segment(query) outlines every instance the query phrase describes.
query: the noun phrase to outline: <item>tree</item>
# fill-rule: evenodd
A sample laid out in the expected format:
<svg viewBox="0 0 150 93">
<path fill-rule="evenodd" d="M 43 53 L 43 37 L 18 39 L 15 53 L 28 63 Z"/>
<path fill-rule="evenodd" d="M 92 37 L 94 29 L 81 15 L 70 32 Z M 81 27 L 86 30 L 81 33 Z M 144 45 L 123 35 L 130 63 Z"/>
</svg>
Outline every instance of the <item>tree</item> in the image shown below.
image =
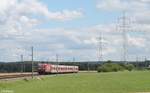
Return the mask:
<svg viewBox="0 0 150 93">
<path fill-rule="evenodd" d="M 126 67 L 127 70 L 130 71 L 131 71 L 135 68 L 133 64 L 127 64 Z"/>
</svg>

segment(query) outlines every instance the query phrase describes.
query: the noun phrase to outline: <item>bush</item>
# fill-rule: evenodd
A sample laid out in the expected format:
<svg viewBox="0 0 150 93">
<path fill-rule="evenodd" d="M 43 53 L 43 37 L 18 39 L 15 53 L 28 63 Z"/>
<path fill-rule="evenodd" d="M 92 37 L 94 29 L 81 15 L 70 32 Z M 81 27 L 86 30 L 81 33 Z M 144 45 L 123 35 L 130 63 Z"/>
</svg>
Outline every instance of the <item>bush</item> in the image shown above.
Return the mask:
<svg viewBox="0 0 150 93">
<path fill-rule="evenodd" d="M 130 71 L 131 71 L 135 68 L 134 65 L 130 64 L 127 64 L 126 67 L 127 70 Z"/>
<path fill-rule="evenodd" d="M 99 66 L 97 71 L 100 72 L 115 72 L 124 70 L 124 68 L 118 64 L 114 63 L 106 63 L 101 66 Z"/>
<path fill-rule="evenodd" d="M 113 63 L 110 61 L 106 62 L 108 63 L 103 64 L 103 65 L 98 67 L 97 71 L 100 72 L 114 72 L 126 70 L 131 71 L 134 69 L 134 65 L 130 64 L 121 64 Z"/>
</svg>

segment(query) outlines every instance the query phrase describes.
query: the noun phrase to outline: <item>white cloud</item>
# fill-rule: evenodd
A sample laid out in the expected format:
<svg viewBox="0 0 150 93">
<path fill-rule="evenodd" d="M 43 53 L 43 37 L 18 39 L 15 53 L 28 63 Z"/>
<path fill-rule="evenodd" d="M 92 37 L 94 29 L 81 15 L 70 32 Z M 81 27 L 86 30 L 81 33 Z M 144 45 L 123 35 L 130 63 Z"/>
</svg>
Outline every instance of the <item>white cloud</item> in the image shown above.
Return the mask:
<svg viewBox="0 0 150 93">
<path fill-rule="evenodd" d="M 145 47 L 146 46 L 146 42 L 145 38 L 138 37 L 134 37 L 128 36 L 128 42 L 129 46 L 140 47 Z"/>
<path fill-rule="evenodd" d="M 84 40 L 84 43 L 87 44 L 92 44 L 97 45 L 98 43 L 98 39 L 97 39 L 93 37 L 93 38 L 86 40 Z"/>
<path fill-rule="evenodd" d="M 0 17 L 1 17 L 0 21 L 1 31 L 4 31 L 0 33 L 1 37 L 11 37 L 13 36 L 17 38 L 16 36 L 21 37 L 24 35 L 27 35 L 30 30 L 35 26 L 39 25 L 45 21 L 49 20 L 62 21 L 67 21 L 82 17 L 83 15 L 83 13 L 81 11 L 77 10 L 69 10 L 55 11 L 53 12 L 48 9 L 46 5 L 41 2 L 40 1 L 40 0 L 6 0 L 1 0 L 0 3 Z"/>
<path fill-rule="evenodd" d="M 123 8 L 123 11 L 126 7 L 126 4 L 125 3 L 121 3 L 121 0 L 99 0 L 97 6 L 97 8 L 101 9 L 110 10 L 114 9 L 115 10 L 122 10 Z"/>
<path fill-rule="evenodd" d="M 146 24 L 148 23 L 149 25 L 150 21 L 149 18 L 150 14 L 149 9 L 150 9 L 149 5 L 150 7 L 150 1 L 148 0 L 98 0 L 97 7 L 99 9 L 102 11 L 104 10 L 105 11 L 110 11 L 108 12 L 112 11 L 119 12 L 124 12 L 128 13 L 129 16 L 133 18 L 131 19 L 135 18 L 137 23 L 143 24 L 147 23 Z"/>
<path fill-rule="evenodd" d="M 92 44 L 96 46 L 100 43 L 98 42 L 100 42 L 98 37 L 91 37 L 91 38 L 83 40 L 84 44 L 89 44 L 90 45 Z M 106 40 L 102 39 L 101 42 L 104 44 L 108 44 L 110 43 Z"/>
<path fill-rule="evenodd" d="M 35 14 L 44 16 L 50 20 L 64 21 L 71 20 L 82 17 L 83 15 L 83 13 L 81 11 L 77 10 L 69 10 L 65 9 L 61 11 L 50 11 L 45 4 L 42 3 L 38 0 L 23 0 L 22 2 L 18 4 L 17 11 L 20 11 L 22 13 Z"/>
<path fill-rule="evenodd" d="M 110 53 L 114 53 L 118 51 L 114 48 L 108 47 L 110 48 L 106 48 L 103 52 L 103 55 L 109 55 Z"/>
<path fill-rule="evenodd" d="M 75 28 L 59 28 L 59 27 L 51 29 L 50 28 L 46 29 L 33 28 L 43 23 L 43 21 L 49 21 L 53 20 L 58 21 L 69 21 L 78 18 L 82 17 L 84 14 L 79 10 L 71 10 L 65 9 L 61 11 L 50 11 L 44 3 L 42 3 L 38 0 L 1 0 L 0 7 L 0 30 L 1 30 L 0 34 L 0 38 L 1 44 L 0 49 L 3 51 L 1 55 L 1 60 L 14 60 L 12 61 L 18 60 L 19 53 L 23 53 L 26 55 L 26 59 L 30 60 L 30 46 L 34 45 L 35 49 L 35 59 L 40 60 L 46 59 L 46 60 L 50 57 L 54 57 L 57 52 L 61 57 L 71 57 L 75 56 L 79 59 L 86 60 L 97 60 L 98 38 L 102 33 L 103 53 L 104 58 L 114 58 L 115 55 L 118 55 L 120 54 L 122 46 L 122 39 L 121 32 L 117 31 L 115 23 L 107 24 L 101 24 L 87 27 Z M 135 17 L 142 21 L 147 20 L 142 18 L 148 12 L 145 6 L 148 6 L 144 3 L 149 2 L 145 0 L 138 0 L 140 1 L 132 0 L 131 4 L 126 2 L 125 0 L 103 0 L 103 2 L 98 5 L 98 9 L 104 9 L 110 10 L 115 9 L 120 10 L 128 8 L 132 10 L 136 9 L 135 13 L 139 14 Z M 146 43 L 147 38 L 143 35 L 138 37 L 134 36 L 129 38 L 130 47 L 129 47 L 131 51 L 136 51 L 135 47 L 136 48 L 145 49 L 149 44 Z M 148 24 L 144 24 L 140 25 L 135 24 L 133 29 L 147 32 L 150 30 L 150 26 Z M 138 11 L 140 11 L 144 10 L 140 16 Z M 118 56 L 116 59 L 121 60 Z M 17 47 L 21 48 L 18 51 Z M 133 34 L 129 32 L 128 34 Z M 122 5 L 122 1 L 124 1 L 123 3 Z M 137 35 L 138 33 L 134 34 Z M 135 8 L 138 7 L 138 9 Z M 149 18 L 148 17 L 143 18 Z"/>
<path fill-rule="evenodd" d="M 64 10 L 61 12 L 50 12 L 48 15 L 49 20 L 50 19 L 63 21 L 70 20 L 82 17 L 83 15 L 83 13 L 79 11 L 73 10 L 74 11 Z"/>
<path fill-rule="evenodd" d="M 122 38 L 120 32 L 116 32 L 115 27 L 112 27 L 112 23 L 107 25 L 100 26 L 104 28 L 99 29 L 99 26 L 84 27 L 82 28 L 77 29 L 71 28 L 69 29 L 65 28 L 45 29 L 39 29 L 32 31 L 29 32 L 28 37 L 20 39 L 9 39 L 9 41 L 5 40 L 0 43 L 3 45 L 0 49 L 3 49 L 5 52 L 2 59 L 4 59 L 6 55 L 10 53 L 10 48 L 11 50 L 11 54 L 16 55 L 18 55 L 18 53 L 25 53 L 27 61 L 28 60 L 30 60 L 30 46 L 34 45 L 35 49 L 35 60 L 45 60 L 58 54 L 66 59 L 74 56 L 75 57 L 79 60 L 97 60 L 98 39 L 98 35 L 97 33 L 101 32 L 103 37 L 102 41 L 103 43 L 103 54 L 104 58 L 117 60 L 117 59 L 120 60 L 119 56 L 115 59 L 112 56 L 121 54 L 122 42 Z M 135 48 L 138 48 L 145 49 L 146 45 L 146 40 L 144 36 L 139 37 L 131 36 L 127 38 L 129 38 L 130 50 L 135 51 Z M 6 60 L 18 60 L 18 56 L 16 56 L 12 57 L 12 55 L 7 55 L 11 57 Z M 13 48 L 18 47 L 21 48 L 18 50 Z M 6 47 L 7 43 L 11 44 Z M 13 47 L 10 45 L 13 44 Z"/>
<path fill-rule="evenodd" d="M 36 20 L 31 18 L 33 17 L 31 16 L 40 16 L 40 18 L 44 19 L 48 20 L 47 19 L 51 20 L 64 21 L 71 20 L 82 17 L 83 15 L 83 13 L 79 10 L 72 10 L 64 9 L 61 11 L 50 11 L 45 4 L 42 3 L 38 0 L 10 0 L 12 1 L 8 0 L 1 0 L 0 7 L 0 11 L 1 21 L 6 20 L 17 20 L 21 17 L 23 16 L 25 20 L 29 19 Z"/>
<path fill-rule="evenodd" d="M 0 55 L 4 55 L 3 56 L 1 59 L 1 60 L 10 61 L 14 60 L 12 61 L 18 60 L 18 53 L 21 53 L 22 51 L 17 52 L 19 51 L 13 48 L 16 47 L 21 47 L 21 50 L 24 50 L 24 48 L 28 48 L 33 45 L 36 46 L 41 45 L 38 43 L 42 43 L 46 46 L 49 46 L 45 43 L 52 43 L 50 48 L 52 49 L 50 50 L 57 48 L 61 49 L 65 47 L 64 44 L 60 44 L 58 42 L 64 37 L 68 36 L 69 39 L 74 41 L 80 43 L 80 39 L 79 39 L 68 32 L 62 29 L 63 30 L 59 30 L 61 29 L 45 30 L 42 29 L 38 30 L 34 28 L 48 21 L 58 21 L 56 22 L 63 21 L 70 21 L 75 19 L 80 18 L 83 16 L 83 12 L 77 9 L 71 10 L 67 9 L 63 9 L 60 11 L 52 11 L 49 9 L 48 8 L 46 4 L 41 2 L 40 0 L 1 0 L 0 3 L 0 40 L 2 45 L 0 48 L 4 52 Z M 50 41 L 51 36 L 55 37 L 56 36 L 57 37 L 51 40 Z M 62 38 L 60 40 L 59 38 L 59 34 Z M 41 51 L 46 52 L 42 50 L 44 49 L 38 50 Z M 29 55 L 30 54 L 26 55 L 29 56 Z M 63 43 L 63 39 L 62 42 Z"/>
<path fill-rule="evenodd" d="M 111 10 L 115 11 L 113 10 L 118 11 L 118 10 L 121 11 L 133 11 L 131 12 L 135 11 L 139 11 L 144 9 L 144 10 L 148 8 L 146 7 L 150 4 L 146 2 L 148 1 L 140 0 L 98 0 L 97 8 L 101 9 L 102 11 L 103 9 L 106 10 L 113 11 Z"/>
</svg>

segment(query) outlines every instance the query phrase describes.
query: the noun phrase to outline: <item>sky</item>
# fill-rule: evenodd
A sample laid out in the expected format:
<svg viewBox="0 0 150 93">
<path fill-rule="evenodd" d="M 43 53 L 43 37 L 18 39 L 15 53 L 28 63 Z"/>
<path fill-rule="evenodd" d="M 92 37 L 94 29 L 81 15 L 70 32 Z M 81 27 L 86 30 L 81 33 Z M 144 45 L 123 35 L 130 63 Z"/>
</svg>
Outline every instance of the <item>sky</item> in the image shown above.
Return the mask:
<svg viewBox="0 0 150 93">
<path fill-rule="evenodd" d="M 98 60 L 99 52 L 98 53 L 99 43 L 99 37 L 102 37 L 102 60 L 123 60 L 123 46 L 122 25 L 121 27 L 122 22 L 121 19 L 124 13 L 126 17 L 126 23 L 127 49 L 127 60 L 145 60 L 145 58 L 149 59 L 150 51 L 150 37 L 149 39 L 150 31 L 150 10 L 150 0 L 0 0 L 0 61 L 9 62 L 20 61 L 20 55 L 24 55 L 24 60 L 31 60 L 31 46 L 34 46 L 34 60 L 43 61 L 56 61 L 56 55 L 59 55 L 59 61 L 72 61 L 73 57 L 77 61 L 94 61 Z"/>
</svg>

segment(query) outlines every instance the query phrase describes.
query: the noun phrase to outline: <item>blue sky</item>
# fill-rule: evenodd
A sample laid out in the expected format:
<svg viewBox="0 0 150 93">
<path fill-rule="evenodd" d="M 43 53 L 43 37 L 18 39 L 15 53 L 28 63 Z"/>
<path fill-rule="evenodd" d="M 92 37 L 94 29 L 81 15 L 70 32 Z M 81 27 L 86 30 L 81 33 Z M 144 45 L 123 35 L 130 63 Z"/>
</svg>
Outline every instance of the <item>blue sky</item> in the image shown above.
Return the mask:
<svg viewBox="0 0 150 93">
<path fill-rule="evenodd" d="M 131 22 L 128 24 L 130 28 L 127 29 L 127 47 L 128 53 L 127 60 L 136 60 L 137 56 L 141 60 L 145 60 L 145 57 L 149 58 L 149 47 L 150 43 L 148 41 L 150 40 L 149 35 L 150 25 L 150 21 L 149 17 L 150 15 L 149 8 L 150 4 L 149 0 L 10 0 L 0 0 L 0 40 L 1 44 L 0 49 L 0 61 L 20 61 L 20 55 L 23 54 L 24 56 L 24 60 L 31 60 L 31 52 L 30 47 L 34 46 L 35 50 L 34 55 L 35 55 L 34 60 L 44 60 L 55 61 L 56 57 L 55 56 L 57 53 L 60 57 L 59 61 L 71 61 L 73 57 L 76 58 L 77 61 L 98 60 L 99 52 L 98 53 L 99 42 L 98 38 L 102 33 L 102 45 L 103 49 L 102 52 L 103 56 L 103 60 L 122 60 L 122 55 L 123 51 L 122 46 L 122 30 L 117 28 L 119 28 L 118 24 L 122 24 L 118 20 L 123 14 L 124 10 L 126 13 L 126 17 L 128 17 Z"/>
<path fill-rule="evenodd" d="M 69 21 L 65 22 L 50 21 L 46 24 L 45 24 L 41 26 L 46 28 L 49 27 L 69 27 L 67 28 L 73 27 L 77 27 L 84 26 L 84 27 L 98 24 L 100 23 L 105 24 L 110 23 L 114 21 L 116 21 L 116 19 L 120 13 L 116 12 L 118 13 L 113 12 L 101 11 L 98 9 L 97 9 L 95 5 L 96 5 L 97 1 L 95 0 L 66 0 L 61 1 L 59 0 L 43 0 L 42 2 L 46 4 L 48 6 L 49 10 L 54 11 L 59 11 L 67 9 L 71 10 L 75 10 L 74 9 L 82 11 L 85 15 L 82 17 L 76 20 Z"/>
</svg>

